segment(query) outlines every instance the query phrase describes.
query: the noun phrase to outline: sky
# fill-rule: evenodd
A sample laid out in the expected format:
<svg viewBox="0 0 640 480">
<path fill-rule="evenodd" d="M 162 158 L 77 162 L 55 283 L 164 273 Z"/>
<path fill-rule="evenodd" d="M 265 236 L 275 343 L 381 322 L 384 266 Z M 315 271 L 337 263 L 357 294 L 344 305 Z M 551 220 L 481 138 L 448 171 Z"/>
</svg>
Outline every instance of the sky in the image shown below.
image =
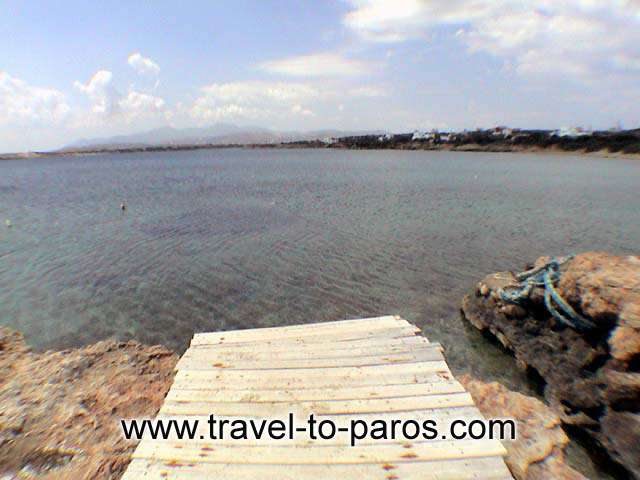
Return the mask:
<svg viewBox="0 0 640 480">
<path fill-rule="evenodd" d="M 321 129 L 411 131 L 418 129 L 458 130 L 503 125 L 525 128 L 558 128 L 563 126 L 639 128 L 640 124 L 640 0 L 355 0 L 295 1 L 291 0 L 109 1 L 1 0 L 0 17 L 0 152 L 54 149 L 81 139 L 139 132 L 158 127 L 201 127 L 221 123 L 300 131 Z"/>
</svg>

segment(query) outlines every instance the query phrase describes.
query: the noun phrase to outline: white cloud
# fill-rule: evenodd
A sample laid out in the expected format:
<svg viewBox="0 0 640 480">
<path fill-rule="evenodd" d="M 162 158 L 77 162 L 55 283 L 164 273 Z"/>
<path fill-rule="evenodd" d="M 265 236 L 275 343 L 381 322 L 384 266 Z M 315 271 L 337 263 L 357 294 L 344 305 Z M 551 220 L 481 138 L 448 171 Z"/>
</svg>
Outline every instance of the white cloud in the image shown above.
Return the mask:
<svg viewBox="0 0 640 480">
<path fill-rule="evenodd" d="M 420 0 L 351 0 L 351 4 L 355 8 L 345 16 L 344 23 L 367 39 L 384 42 L 398 42 L 421 33 L 429 19 L 430 10 L 435 8 Z M 439 8 L 448 8 L 440 2 Z"/>
<path fill-rule="evenodd" d="M 128 123 L 142 117 L 148 117 L 160 113 L 165 113 L 165 102 L 162 98 L 146 93 L 130 90 L 127 95 L 123 96 L 119 93 L 113 84 L 113 74 L 106 70 L 98 70 L 85 85 L 77 81 L 73 85 L 91 100 L 91 113 L 105 121 L 116 117 Z M 79 122 L 92 120 L 82 116 Z"/>
<path fill-rule="evenodd" d="M 160 69 L 159 65 L 149 58 L 143 56 L 138 52 L 136 52 L 131 54 L 128 58 L 128 64 L 133 68 L 140 74 L 151 74 L 156 75 L 159 73 Z"/>
<path fill-rule="evenodd" d="M 640 54 L 640 3 L 635 0 L 568 0 L 560 2 L 549 0 L 452 0 L 445 3 L 435 0 L 349 0 L 352 9 L 343 19 L 345 25 L 368 41 L 395 42 L 424 37 L 439 29 L 464 44 L 473 52 L 485 52 L 503 59 L 520 73 L 529 75 L 544 74 L 571 75 L 588 81 L 590 76 L 604 72 L 613 59 L 619 69 L 634 70 L 635 62 L 625 62 L 620 55 L 636 59 Z"/>
<path fill-rule="evenodd" d="M 121 110 L 124 114 L 127 122 L 131 122 L 136 119 L 143 117 L 165 112 L 165 103 L 164 99 L 148 94 L 134 91 L 130 91 L 127 96 L 119 100 L 118 104 Z M 170 117 L 171 113 L 166 112 Z"/>
<path fill-rule="evenodd" d="M 314 86 L 302 83 L 284 82 L 244 81 L 246 82 L 215 83 L 201 88 L 201 94 L 193 103 L 189 110 L 189 114 L 194 118 L 202 121 L 209 120 L 232 120 L 268 118 L 272 116 L 282 116 L 293 113 L 304 114 L 308 109 L 302 108 L 301 105 L 317 99 L 326 95 Z"/>
<path fill-rule="evenodd" d="M 347 58 L 341 55 L 333 53 L 321 53 L 316 54 L 297 56 L 261 63 L 261 68 L 271 73 L 300 77 L 346 76 L 356 76 L 365 74 L 369 72 L 370 66 L 364 62 Z"/>
<path fill-rule="evenodd" d="M 116 113 L 118 109 L 118 105 L 119 95 L 112 83 L 113 76 L 111 72 L 106 70 L 98 70 L 86 84 L 76 81 L 74 83 L 75 88 L 87 95 L 92 103 L 91 109 L 93 113 L 100 115 L 110 115 Z"/>
<path fill-rule="evenodd" d="M 0 124 L 10 124 L 14 125 L 26 123 L 55 123 L 65 119 L 70 110 L 63 93 L 57 90 L 50 88 L 32 86 L 20 79 L 13 77 L 4 71 L 0 71 Z"/>
<path fill-rule="evenodd" d="M 387 95 L 387 91 L 380 86 L 319 82 L 279 82 L 257 81 L 238 81 L 240 82 L 216 83 L 200 88 L 200 94 L 191 105 L 180 109 L 190 117 L 201 123 L 213 121 L 222 121 L 241 122 L 246 121 L 269 122 L 269 124 L 289 125 L 291 121 L 316 119 L 316 126 L 323 126 L 328 114 L 344 110 L 343 102 L 345 97 L 354 98 L 362 98 L 364 102 Z"/>
<path fill-rule="evenodd" d="M 320 91 L 314 86 L 302 83 L 282 82 L 247 81 L 213 84 L 201 88 L 205 95 L 220 101 L 228 102 L 232 101 L 240 103 L 251 103 L 267 101 L 281 101 L 285 102 L 316 97 L 320 95 Z"/>
<path fill-rule="evenodd" d="M 190 117 L 202 122 L 210 121 L 275 120 L 286 120 L 295 117 L 318 117 L 320 111 L 334 111 L 345 96 L 366 98 L 386 96 L 387 92 L 381 87 L 373 85 L 353 86 L 339 84 L 287 82 L 243 81 L 239 82 L 215 83 L 201 88 L 199 96 L 190 107 L 185 107 Z"/>
</svg>

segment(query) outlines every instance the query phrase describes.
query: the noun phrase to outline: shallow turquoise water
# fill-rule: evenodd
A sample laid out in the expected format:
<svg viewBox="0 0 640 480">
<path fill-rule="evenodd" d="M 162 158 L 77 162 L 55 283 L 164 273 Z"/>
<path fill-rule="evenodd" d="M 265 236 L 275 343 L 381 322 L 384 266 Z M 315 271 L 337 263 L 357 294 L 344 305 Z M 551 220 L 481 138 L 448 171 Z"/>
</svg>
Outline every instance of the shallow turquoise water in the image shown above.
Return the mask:
<svg viewBox="0 0 640 480">
<path fill-rule="evenodd" d="M 435 152 L 229 149 L 223 150 L 95 156 L 0 162 L 0 322 L 23 331 L 31 344 L 40 349 L 80 345 L 113 336 L 183 349 L 194 331 L 245 328 L 397 313 L 422 327 L 429 337 L 444 344 L 453 367 L 524 388 L 510 360 L 459 319 L 460 298 L 486 273 L 521 266 L 539 256 L 595 249 L 636 254 L 640 235 L 640 162 L 566 156 Z M 123 200 L 129 206 L 124 215 L 118 207 Z M 13 228 L 4 227 L 4 218 L 12 220 Z"/>
</svg>

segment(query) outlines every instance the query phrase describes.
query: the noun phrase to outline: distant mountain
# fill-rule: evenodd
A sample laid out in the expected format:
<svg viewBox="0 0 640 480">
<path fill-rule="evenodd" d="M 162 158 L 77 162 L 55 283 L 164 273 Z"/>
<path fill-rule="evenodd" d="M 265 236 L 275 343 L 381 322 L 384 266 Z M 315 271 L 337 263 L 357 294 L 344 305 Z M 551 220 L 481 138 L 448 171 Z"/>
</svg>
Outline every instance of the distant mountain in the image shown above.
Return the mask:
<svg viewBox="0 0 640 480">
<path fill-rule="evenodd" d="M 83 150 L 99 148 L 115 148 L 172 145 L 200 145 L 211 144 L 215 145 L 228 144 L 264 144 L 321 139 L 327 137 L 340 137 L 365 134 L 380 133 L 371 131 L 359 132 L 332 130 L 323 130 L 304 132 L 281 132 L 259 127 L 241 127 L 229 124 L 217 124 L 209 127 L 176 129 L 171 127 L 164 127 L 134 134 L 92 139 L 83 139 L 62 148 L 61 150 Z"/>
</svg>

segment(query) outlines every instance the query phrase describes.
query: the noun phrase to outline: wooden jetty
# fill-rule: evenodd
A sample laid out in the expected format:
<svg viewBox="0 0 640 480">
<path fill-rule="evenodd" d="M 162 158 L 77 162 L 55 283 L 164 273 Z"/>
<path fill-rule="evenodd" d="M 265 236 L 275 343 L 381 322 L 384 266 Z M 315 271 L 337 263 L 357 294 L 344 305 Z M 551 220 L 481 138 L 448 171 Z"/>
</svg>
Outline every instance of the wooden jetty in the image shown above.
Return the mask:
<svg viewBox="0 0 640 480">
<path fill-rule="evenodd" d="M 213 479 L 236 480 L 259 479 L 280 480 L 329 479 L 352 480 L 370 479 L 391 480 L 407 479 L 434 480 L 473 479 L 500 480 L 512 478 L 503 460 L 506 451 L 498 440 L 405 439 L 385 440 L 365 439 L 351 447 L 347 434 L 326 440 L 296 434 L 294 439 L 209 439 L 207 421 L 211 413 L 217 418 L 286 419 L 291 411 L 303 423 L 311 412 L 320 420 L 331 419 L 338 425 L 347 425 L 352 419 L 415 420 L 421 424 L 426 420 L 437 420 L 440 433 L 454 419 L 483 419 L 470 396 L 451 374 L 439 345 L 428 341 L 415 326 L 396 316 L 267 328 L 196 334 L 176 367 L 176 376 L 157 419 L 198 420 L 202 435 L 195 440 L 178 439 L 154 440 L 146 437 L 139 443 L 123 480 L 152 479 Z"/>
</svg>

